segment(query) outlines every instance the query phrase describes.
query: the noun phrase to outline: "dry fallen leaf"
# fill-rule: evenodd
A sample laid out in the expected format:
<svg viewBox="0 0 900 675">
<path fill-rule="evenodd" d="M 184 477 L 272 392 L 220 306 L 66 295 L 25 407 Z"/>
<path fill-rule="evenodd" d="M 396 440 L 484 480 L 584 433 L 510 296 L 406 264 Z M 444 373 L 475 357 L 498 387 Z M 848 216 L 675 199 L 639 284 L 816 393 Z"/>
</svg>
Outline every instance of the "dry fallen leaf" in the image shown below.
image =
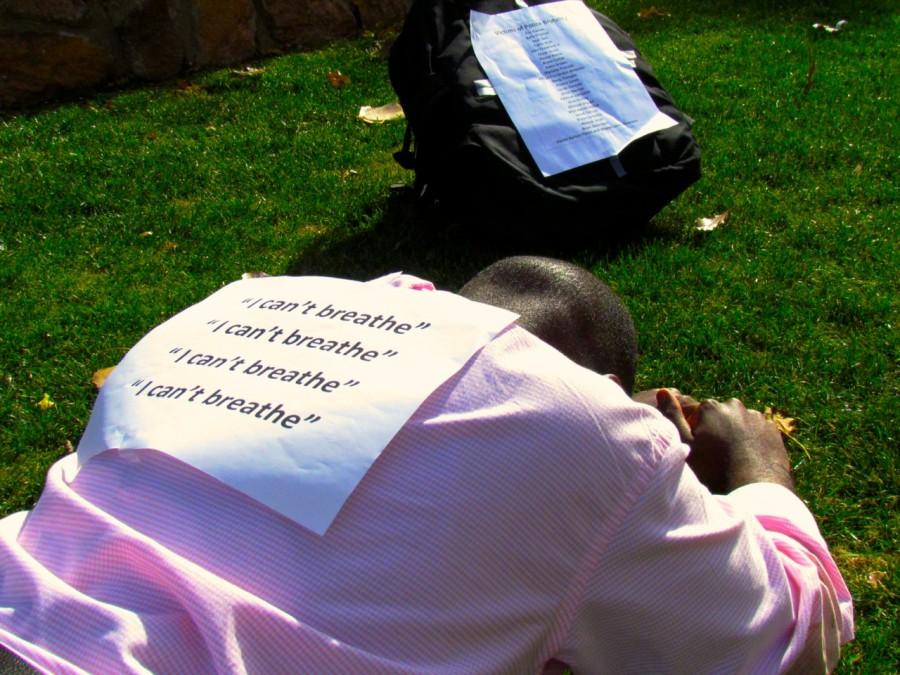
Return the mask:
<svg viewBox="0 0 900 675">
<path fill-rule="evenodd" d="M 343 74 L 338 70 L 334 71 L 329 71 L 327 74 L 327 78 L 331 85 L 336 88 L 341 88 L 351 83 L 349 76 Z"/>
<path fill-rule="evenodd" d="M 148 230 L 141 233 L 140 236 L 144 238 L 153 236 L 153 231 Z"/>
<path fill-rule="evenodd" d="M 796 428 L 796 419 L 781 415 L 778 411 L 770 407 L 766 407 L 764 411 L 766 418 L 774 422 L 776 426 L 782 434 L 789 436 L 792 435 Z"/>
<path fill-rule="evenodd" d="M 829 25 L 821 23 L 815 23 L 812 25 L 813 29 L 818 30 L 823 30 L 828 33 L 832 33 L 839 32 L 848 22 L 845 20 L 838 20 L 834 26 Z"/>
<path fill-rule="evenodd" d="M 248 65 L 241 68 L 231 70 L 230 73 L 235 76 L 240 77 L 256 77 L 260 75 L 264 72 L 264 68 L 259 68 Z"/>
<path fill-rule="evenodd" d="M 771 407 L 766 407 L 763 412 L 766 418 L 772 421 L 776 426 L 781 434 L 795 443 L 802 449 L 807 458 L 812 459 L 808 449 L 794 435 L 796 428 L 796 419 L 787 417 Z"/>
<path fill-rule="evenodd" d="M 71 441 L 67 439 L 64 444 L 64 448 L 67 454 L 71 454 L 71 453 L 75 452 L 75 448 Z"/>
<path fill-rule="evenodd" d="M 166 252 L 170 252 L 175 250 L 178 248 L 178 244 L 174 242 L 170 241 L 166 241 L 162 246 L 162 250 Z"/>
<path fill-rule="evenodd" d="M 398 119 L 405 119 L 404 111 L 398 102 L 394 102 L 379 107 L 363 106 L 359 109 L 358 118 L 364 122 L 369 124 L 384 123 L 384 122 Z"/>
<path fill-rule="evenodd" d="M 853 171 L 854 175 L 859 176 L 863 171 L 863 165 L 861 164 L 857 164 L 854 169 Z"/>
<path fill-rule="evenodd" d="M 714 230 L 727 221 L 727 220 L 730 215 L 730 210 L 726 210 L 726 211 L 708 218 L 698 218 L 696 222 L 696 229 L 700 231 L 710 231 Z"/>
<path fill-rule="evenodd" d="M 55 406 L 55 402 L 49 398 L 49 394 L 44 393 L 42 399 L 36 404 L 40 409 L 45 411 Z"/>
<path fill-rule="evenodd" d="M 114 365 L 113 367 L 109 367 L 100 369 L 95 372 L 92 377 L 92 382 L 98 391 L 103 385 L 108 376 L 111 374 L 115 367 Z"/>
<path fill-rule="evenodd" d="M 658 17 L 671 17 L 671 13 L 658 9 L 655 5 L 638 10 L 638 17 L 642 19 L 648 19 Z"/>
<path fill-rule="evenodd" d="M 871 587 L 876 589 L 883 588 L 883 581 L 887 574 L 886 572 L 882 571 L 871 571 L 867 576 L 867 581 Z"/>
</svg>

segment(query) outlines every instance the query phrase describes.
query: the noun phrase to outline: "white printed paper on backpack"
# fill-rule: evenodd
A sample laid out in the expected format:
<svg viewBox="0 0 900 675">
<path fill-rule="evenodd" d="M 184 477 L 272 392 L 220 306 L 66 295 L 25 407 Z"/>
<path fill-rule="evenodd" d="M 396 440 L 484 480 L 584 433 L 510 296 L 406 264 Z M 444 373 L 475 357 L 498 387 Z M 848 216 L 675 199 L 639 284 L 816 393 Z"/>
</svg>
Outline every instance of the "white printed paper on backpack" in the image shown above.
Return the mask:
<svg viewBox="0 0 900 675">
<path fill-rule="evenodd" d="M 475 54 L 543 175 L 550 176 L 596 161 L 613 157 L 636 138 L 676 125 L 674 120 L 658 110 L 626 54 L 618 49 L 585 5 L 579 0 L 565 0 L 493 15 L 470 11 L 471 38 Z"/>
</svg>

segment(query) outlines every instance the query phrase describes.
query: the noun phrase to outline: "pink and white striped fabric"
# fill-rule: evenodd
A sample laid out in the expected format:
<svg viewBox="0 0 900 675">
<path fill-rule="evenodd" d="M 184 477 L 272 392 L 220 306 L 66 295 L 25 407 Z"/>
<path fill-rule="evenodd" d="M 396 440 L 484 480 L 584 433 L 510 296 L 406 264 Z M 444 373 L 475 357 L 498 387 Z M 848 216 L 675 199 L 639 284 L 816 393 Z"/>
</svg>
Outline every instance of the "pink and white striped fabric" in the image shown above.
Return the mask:
<svg viewBox="0 0 900 675">
<path fill-rule="evenodd" d="M 75 457 L 67 457 L 51 468 L 43 495 L 33 510 L 0 520 L 0 642 L 41 670 L 58 673 L 537 673 L 554 657 L 578 672 L 764 673 L 834 665 L 840 643 L 853 637 L 852 601 L 809 512 L 791 492 L 771 484 L 750 485 L 722 498 L 710 495 L 685 465 L 686 450 L 673 427 L 653 409 L 633 403 L 612 381 L 579 367 L 523 330 L 514 326 L 498 336 L 428 398 L 376 461 L 325 535 L 320 537 L 158 450 L 106 451 L 74 475 Z M 394 275 L 381 282 L 427 290 L 428 283 Z"/>
</svg>

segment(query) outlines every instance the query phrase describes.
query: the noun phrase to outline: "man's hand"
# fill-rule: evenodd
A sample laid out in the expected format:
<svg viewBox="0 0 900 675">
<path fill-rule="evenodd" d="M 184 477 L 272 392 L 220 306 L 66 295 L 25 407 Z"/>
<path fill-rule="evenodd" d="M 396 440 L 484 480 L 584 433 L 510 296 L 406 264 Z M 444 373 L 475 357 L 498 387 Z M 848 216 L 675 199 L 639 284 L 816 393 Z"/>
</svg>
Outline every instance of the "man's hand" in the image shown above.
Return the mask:
<svg viewBox="0 0 900 675">
<path fill-rule="evenodd" d="M 682 441 L 689 445 L 694 438 L 690 427 L 694 423 L 699 406 L 699 402 L 692 397 L 682 394 L 678 389 L 670 388 L 656 388 L 642 391 L 634 394 L 632 398 L 637 402 L 657 408 L 674 424 L 679 431 Z"/>
<path fill-rule="evenodd" d="M 760 412 L 748 409 L 737 398 L 726 401 L 707 400 L 700 403 L 675 391 L 660 388 L 656 392 L 656 407 L 676 426 L 682 439 L 691 449 L 687 461 L 701 482 L 715 493 L 727 493 L 744 485 L 757 482 L 770 482 L 779 484 L 793 490 L 793 483 L 788 455 L 777 427 Z"/>
</svg>

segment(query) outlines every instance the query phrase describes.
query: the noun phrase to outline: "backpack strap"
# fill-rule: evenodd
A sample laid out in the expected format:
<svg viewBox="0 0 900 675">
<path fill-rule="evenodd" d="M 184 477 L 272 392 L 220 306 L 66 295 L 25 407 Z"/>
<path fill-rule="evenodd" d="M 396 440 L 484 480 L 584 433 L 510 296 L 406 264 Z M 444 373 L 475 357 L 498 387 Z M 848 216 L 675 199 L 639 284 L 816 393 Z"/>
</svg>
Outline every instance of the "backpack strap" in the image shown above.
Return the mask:
<svg viewBox="0 0 900 675">
<path fill-rule="evenodd" d="M 404 137 L 402 149 L 392 154 L 393 158 L 402 168 L 413 171 L 416 167 L 416 161 L 415 154 L 412 150 L 413 132 L 411 124 L 407 121 Z"/>
</svg>

